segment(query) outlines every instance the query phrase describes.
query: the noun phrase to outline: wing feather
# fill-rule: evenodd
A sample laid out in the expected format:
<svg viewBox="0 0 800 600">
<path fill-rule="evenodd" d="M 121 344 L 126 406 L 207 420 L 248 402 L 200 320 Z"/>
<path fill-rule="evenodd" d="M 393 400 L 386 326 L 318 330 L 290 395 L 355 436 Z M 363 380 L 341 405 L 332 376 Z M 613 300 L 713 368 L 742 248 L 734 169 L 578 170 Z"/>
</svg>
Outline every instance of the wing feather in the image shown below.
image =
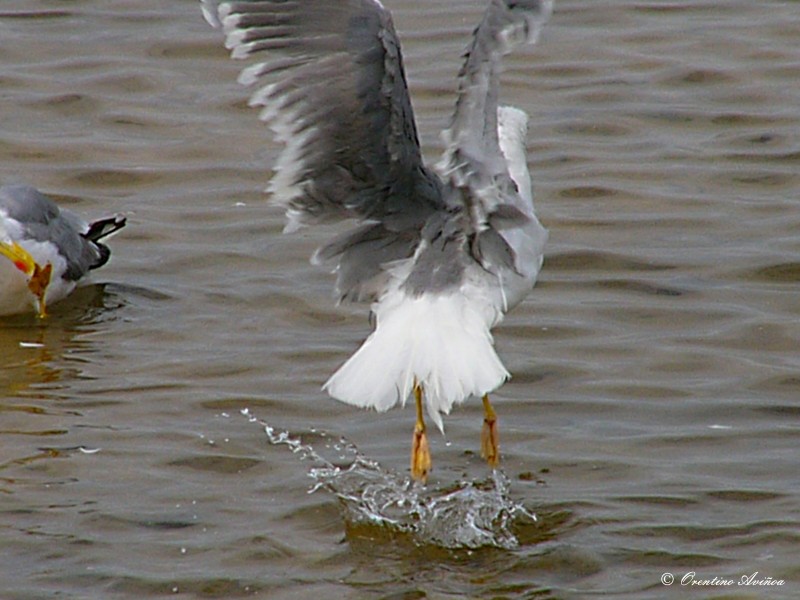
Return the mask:
<svg viewBox="0 0 800 600">
<path fill-rule="evenodd" d="M 54 202 L 34 188 L 26 185 L 7 185 L 0 188 L 0 219 L 11 219 L 16 223 L 18 238 L 49 244 L 64 258 L 66 268 L 62 276 L 67 281 L 78 281 L 91 269 L 99 267 L 108 260 L 108 249 L 96 241 L 124 226 L 124 217 L 108 219 L 116 224 L 113 228 L 110 223 L 90 225 L 77 215 L 65 209 L 60 209 Z"/>
<path fill-rule="evenodd" d="M 498 140 L 498 93 L 502 57 L 518 45 L 535 42 L 542 27 L 552 13 L 552 0 L 491 0 L 465 54 L 465 62 L 459 74 L 459 94 L 450 127 L 442 133 L 447 147 L 438 166 L 439 170 L 450 183 L 463 191 L 463 201 L 470 209 L 476 229 L 480 229 L 498 204 L 510 193 L 517 192 L 509 174 L 508 160 L 500 148 Z"/>
<path fill-rule="evenodd" d="M 268 189 L 287 211 L 289 231 L 305 224 L 348 218 L 378 221 L 392 231 L 421 227 L 428 215 L 442 205 L 441 186 L 435 175 L 424 167 L 405 76 L 400 45 L 389 14 L 377 0 L 314 0 L 298 1 L 264 0 L 219 2 L 202 0 L 207 21 L 226 32 L 226 44 L 235 59 L 265 55 L 267 59 L 244 68 L 238 81 L 255 88 L 249 104 L 263 107 L 261 115 L 285 146 Z"/>
<path fill-rule="evenodd" d="M 450 127 L 443 132 L 446 149 L 437 167 L 448 185 L 454 190 L 450 202 L 463 207 L 469 223 L 470 253 L 474 259 L 491 272 L 511 271 L 531 281 L 539 267 L 526 265 L 541 251 L 546 235 L 535 216 L 524 147 L 527 116 L 521 110 L 498 106 L 499 82 L 502 57 L 521 44 L 535 42 L 542 27 L 552 13 L 552 0 L 491 0 L 465 54 L 464 64 L 459 74 L 459 94 Z M 501 129 L 505 137 L 502 149 L 499 137 Z"/>
</svg>

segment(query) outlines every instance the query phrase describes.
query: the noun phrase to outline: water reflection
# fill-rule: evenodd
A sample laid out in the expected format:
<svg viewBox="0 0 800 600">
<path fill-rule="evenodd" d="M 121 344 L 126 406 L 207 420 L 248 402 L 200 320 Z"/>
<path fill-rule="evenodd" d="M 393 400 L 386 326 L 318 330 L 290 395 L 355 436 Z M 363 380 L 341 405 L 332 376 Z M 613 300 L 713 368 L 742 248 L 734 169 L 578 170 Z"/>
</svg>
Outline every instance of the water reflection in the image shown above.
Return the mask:
<svg viewBox="0 0 800 600">
<path fill-rule="evenodd" d="M 75 453 L 93 453 L 95 449 L 78 446 L 68 446 L 52 441 L 68 435 L 74 421 L 82 415 L 74 405 L 61 401 L 69 394 L 70 382 L 84 377 L 84 366 L 97 351 L 98 340 L 91 335 L 103 329 L 103 322 L 113 318 L 116 310 L 124 305 L 123 289 L 110 285 L 94 284 L 78 288 L 71 296 L 54 306 L 45 319 L 39 319 L 33 313 L 3 318 L 0 322 L 0 412 L 2 419 L 0 430 L 0 453 L 4 458 L 0 471 L 6 475 L 4 481 L 9 484 L 21 481 L 18 470 L 37 462 L 66 457 Z M 20 444 L 20 437 L 30 441 Z"/>
<path fill-rule="evenodd" d="M 70 297 L 51 307 L 49 316 L 42 320 L 31 313 L 3 318 L 0 322 L 0 394 L 6 397 L 19 396 L 37 385 L 50 384 L 77 374 L 78 370 L 66 366 L 63 360 L 66 356 L 75 357 L 92 352 L 92 344 L 85 335 L 97 331 L 101 323 L 111 318 L 112 312 L 124 304 L 121 288 L 111 285 L 93 284 L 78 288 Z"/>
</svg>

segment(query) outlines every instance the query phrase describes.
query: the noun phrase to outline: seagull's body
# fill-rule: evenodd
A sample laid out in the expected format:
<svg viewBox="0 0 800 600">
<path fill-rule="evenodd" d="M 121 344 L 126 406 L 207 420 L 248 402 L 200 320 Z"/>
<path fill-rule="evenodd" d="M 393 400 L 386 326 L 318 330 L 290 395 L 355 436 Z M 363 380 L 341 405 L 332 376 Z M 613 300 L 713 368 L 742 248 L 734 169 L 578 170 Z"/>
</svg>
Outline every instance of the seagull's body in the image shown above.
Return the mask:
<svg viewBox="0 0 800 600">
<path fill-rule="evenodd" d="M 55 203 L 32 187 L 25 185 L 7 185 L 0 188 L 0 316 L 35 311 L 42 317 L 45 313 L 45 303 L 52 304 L 68 296 L 90 271 L 104 265 L 108 260 L 111 251 L 99 241 L 124 226 L 124 217 L 112 217 L 89 224 L 71 211 L 59 208 Z"/>
<path fill-rule="evenodd" d="M 332 397 L 354 405 L 385 411 L 415 394 L 417 418 L 412 454 L 412 476 L 424 480 L 430 466 L 422 412 L 423 401 L 436 426 L 443 429 L 442 416 L 470 396 L 482 396 L 486 413 L 483 452 L 494 467 L 497 461 L 496 426 L 488 395 L 510 376 L 494 350 L 491 329 L 532 289 L 540 268 L 547 234 L 535 216 L 525 148 L 527 115 L 519 109 L 497 106 L 500 58 L 517 44 L 534 41 L 551 11 L 552 0 L 491 0 L 469 48 L 459 78 L 459 94 L 451 126 L 443 134 L 448 147 L 435 170 L 423 163 L 398 40 L 389 13 L 378 0 L 233 1 L 201 0 L 207 21 L 226 32 L 226 45 L 237 59 L 263 54 L 263 60 L 244 69 L 239 82 L 257 87 L 249 104 L 264 107 L 262 116 L 286 147 L 277 164 L 269 190 L 287 212 L 287 232 L 308 224 L 352 218 L 360 224 L 317 250 L 312 261 L 334 266 L 338 300 L 370 302 L 376 328 L 357 351 L 323 386 Z"/>
</svg>

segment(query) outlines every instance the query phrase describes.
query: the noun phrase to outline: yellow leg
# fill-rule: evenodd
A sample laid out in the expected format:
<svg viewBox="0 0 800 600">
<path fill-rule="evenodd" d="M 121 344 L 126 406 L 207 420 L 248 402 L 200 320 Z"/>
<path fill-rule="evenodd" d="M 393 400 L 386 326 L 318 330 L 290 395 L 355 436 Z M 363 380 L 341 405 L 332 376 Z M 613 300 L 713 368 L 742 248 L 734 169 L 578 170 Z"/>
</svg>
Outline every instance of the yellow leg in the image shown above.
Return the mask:
<svg viewBox="0 0 800 600">
<path fill-rule="evenodd" d="M 481 434 L 481 455 L 492 469 L 498 466 L 500 458 L 499 451 L 499 439 L 497 427 L 497 416 L 489 400 L 488 394 L 485 394 L 482 399 L 484 410 L 484 421 Z"/>
<path fill-rule="evenodd" d="M 43 269 L 36 263 L 34 271 L 28 284 L 29 289 L 35 296 L 38 309 L 38 316 L 43 319 L 46 315 L 46 311 L 45 294 L 51 279 L 52 270 L 52 266 L 49 262 Z"/>
<path fill-rule="evenodd" d="M 416 405 L 416 423 L 412 440 L 411 463 L 411 474 L 413 479 L 420 482 L 425 483 L 429 472 L 431 468 L 431 460 L 423 416 L 422 396 L 423 392 L 422 388 L 419 384 L 415 383 L 414 388 L 414 393 Z"/>
</svg>

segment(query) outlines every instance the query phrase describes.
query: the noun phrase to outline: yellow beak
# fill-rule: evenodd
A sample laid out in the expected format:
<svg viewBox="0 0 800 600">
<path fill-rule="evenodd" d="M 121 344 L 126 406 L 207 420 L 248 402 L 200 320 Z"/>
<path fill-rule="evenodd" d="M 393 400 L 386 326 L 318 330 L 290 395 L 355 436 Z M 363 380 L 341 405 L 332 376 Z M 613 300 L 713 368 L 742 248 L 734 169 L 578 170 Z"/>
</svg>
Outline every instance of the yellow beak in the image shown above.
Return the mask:
<svg viewBox="0 0 800 600">
<path fill-rule="evenodd" d="M 0 242 L 0 253 L 12 261 L 16 268 L 28 276 L 32 275 L 37 265 L 32 256 L 21 246 L 15 242 Z"/>
<path fill-rule="evenodd" d="M 0 242 L 0 254 L 4 255 L 14 264 L 16 268 L 29 277 L 28 288 L 35 297 L 38 310 L 38 316 L 43 319 L 46 315 L 46 310 L 45 295 L 51 279 L 52 271 L 52 266 L 49 262 L 45 267 L 40 267 L 27 250 L 15 242 Z"/>
</svg>

